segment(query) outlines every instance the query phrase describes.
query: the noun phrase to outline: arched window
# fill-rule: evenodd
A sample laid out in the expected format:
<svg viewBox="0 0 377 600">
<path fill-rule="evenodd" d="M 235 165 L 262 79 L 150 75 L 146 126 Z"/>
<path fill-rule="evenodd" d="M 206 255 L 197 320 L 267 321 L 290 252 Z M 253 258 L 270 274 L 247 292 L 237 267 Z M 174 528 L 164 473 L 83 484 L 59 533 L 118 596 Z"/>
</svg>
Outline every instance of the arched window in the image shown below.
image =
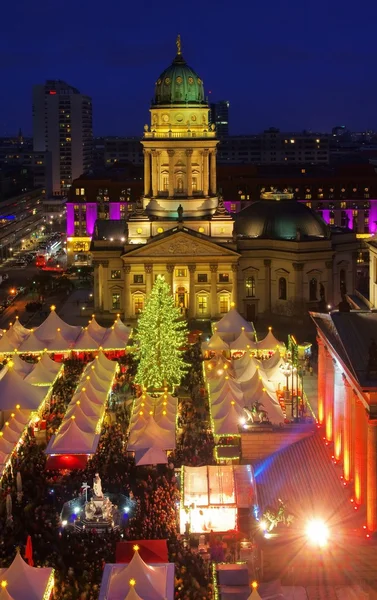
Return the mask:
<svg viewBox="0 0 377 600">
<path fill-rule="evenodd" d="M 309 300 L 312 301 L 316 301 L 317 299 L 317 280 L 316 278 L 312 278 L 309 283 Z"/>
<path fill-rule="evenodd" d="M 339 276 L 340 290 L 341 294 L 346 294 L 347 292 L 347 287 L 346 272 L 343 268 L 342 270 L 341 268 Z"/>
<path fill-rule="evenodd" d="M 182 177 L 178 177 L 177 182 L 177 188 L 179 192 L 182 192 L 183 190 L 183 179 Z"/>
<path fill-rule="evenodd" d="M 246 280 L 246 285 L 247 297 L 255 297 L 255 277 L 253 276 L 249 276 Z"/>
<path fill-rule="evenodd" d="M 282 300 L 286 300 L 287 298 L 287 282 L 285 277 L 280 277 L 279 280 L 278 284 L 279 288 L 279 299 Z"/>
</svg>

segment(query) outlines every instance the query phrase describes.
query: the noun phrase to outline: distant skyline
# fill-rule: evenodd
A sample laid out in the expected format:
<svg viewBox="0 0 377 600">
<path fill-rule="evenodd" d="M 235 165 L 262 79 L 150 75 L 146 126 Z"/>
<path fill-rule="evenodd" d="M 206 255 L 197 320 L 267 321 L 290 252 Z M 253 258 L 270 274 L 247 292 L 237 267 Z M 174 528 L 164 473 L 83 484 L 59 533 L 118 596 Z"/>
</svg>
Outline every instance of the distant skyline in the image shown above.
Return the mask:
<svg viewBox="0 0 377 600">
<path fill-rule="evenodd" d="M 235 0 L 231 3 L 220 0 L 210 0 L 196 8 L 179 3 L 142 0 L 133 4 L 112 0 L 105 5 L 97 0 L 66 1 L 60 10 L 48 0 L 40 0 L 33 4 L 26 0 L 4 5 L 0 27 L 0 71 L 2 86 L 0 97 L 0 135 L 15 134 L 21 126 L 26 135 L 32 133 L 32 86 L 48 79 L 62 79 L 93 98 L 94 135 L 142 136 L 144 123 L 149 123 L 149 107 L 158 75 L 174 60 L 176 33 L 182 34 L 183 56 L 202 78 L 209 101 L 230 100 L 230 134 L 257 133 L 273 126 L 285 131 L 311 130 L 317 132 L 329 132 L 333 126 L 343 124 L 352 130 L 377 129 L 375 98 L 377 94 L 375 30 L 374 25 L 377 19 L 377 4 L 371 0 L 356 4 L 347 0 L 320 0 L 310 4 L 292 0 L 289 4 L 274 0 L 269 3 L 252 4 L 247 0 Z"/>
</svg>

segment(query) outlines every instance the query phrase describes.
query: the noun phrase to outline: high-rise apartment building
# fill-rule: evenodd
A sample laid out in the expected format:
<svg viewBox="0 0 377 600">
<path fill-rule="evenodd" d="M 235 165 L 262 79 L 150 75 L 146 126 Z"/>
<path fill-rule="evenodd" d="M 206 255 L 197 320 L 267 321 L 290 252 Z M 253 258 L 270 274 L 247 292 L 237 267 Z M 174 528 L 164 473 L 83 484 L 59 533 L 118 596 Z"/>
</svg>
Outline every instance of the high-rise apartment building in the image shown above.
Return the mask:
<svg viewBox="0 0 377 600">
<path fill-rule="evenodd" d="M 229 101 L 222 100 L 215 103 L 210 103 L 210 119 L 212 124 L 215 124 L 216 128 L 217 138 L 223 138 L 229 136 Z"/>
<path fill-rule="evenodd" d="M 49 80 L 43 85 L 34 85 L 33 90 L 33 148 L 36 152 L 51 152 L 52 184 L 53 194 L 57 195 L 66 194 L 71 185 L 73 180 L 89 170 L 91 165 L 92 145 L 92 101 L 90 97 L 82 94 L 75 88 L 60 80 Z"/>
</svg>

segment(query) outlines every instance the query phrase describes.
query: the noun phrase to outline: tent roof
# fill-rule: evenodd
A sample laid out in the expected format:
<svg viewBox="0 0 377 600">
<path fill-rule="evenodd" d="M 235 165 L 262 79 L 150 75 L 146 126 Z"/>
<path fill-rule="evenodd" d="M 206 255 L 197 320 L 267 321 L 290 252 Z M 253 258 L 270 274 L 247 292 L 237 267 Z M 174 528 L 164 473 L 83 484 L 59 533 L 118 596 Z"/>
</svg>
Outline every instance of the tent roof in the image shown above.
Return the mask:
<svg viewBox="0 0 377 600">
<path fill-rule="evenodd" d="M 224 315 L 224 316 L 220 321 L 216 323 L 216 330 L 221 333 L 233 333 L 238 336 L 241 332 L 243 326 L 246 332 L 254 332 L 254 328 L 253 325 L 242 317 L 235 308 L 231 308 L 228 313 Z"/>
<path fill-rule="evenodd" d="M 166 566 L 155 566 L 147 565 L 141 558 L 136 550 L 130 562 L 122 567 L 114 569 L 110 576 L 109 587 L 107 596 L 110 600 L 111 598 L 124 597 L 120 594 L 128 593 L 130 586 L 129 581 L 133 578 L 136 582 L 134 588 L 143 599 L 165 600 L 167 596 L 167 570 Z"/>
<path fill-rule="evenodd" d="M 60 371 L 61 367 L 61 363 L 55 362 L 52 358 L 51 359 L 47 353 L 42 353 L 41 357 L 39 362 L 43 364 L 47 369 L 56 373 Z"/>
<path fill-rule="evenodd" d="M 240 334 L 235 341 L 230 343 L 230 347 L 232 350 L 236 350 L 240 351 L 243 350 L 245 351 L 257 349 L 257 344 L 255 338 L 254 332 L 247 332 L 246 330 L 242 330 Z"/>
<path fill-rule="evenodd" d="M 69 351 L 72 347 L 73 342 L 67 337 L 63 334 L 62 330 L 58 328 L 53 339 L 46 340 L 46 346 L 49 352 L 62 352 Z"/>
<path fill-rule="evenodd" d="M 13 409 L 19 404 L 21 409 L 37 410 L 46 395 L 46 390 L 42 388 L 36 387 L 24 381 L 16 372 L 13 368 L 6 365 L 2 372 L 0 374 L 0 410 L 9 410 Z"/>
<path fill-rule="evenodd" d="M 40 568 L 30 567 L 24 560 L 18 551 L 10 567 L 1 573 L 1 578 L 8 582 L 7 591 L 18 600 L 42 600 L 50 577 L 53 569 L 46 567 Z"/>
<path fill-rule="evenodd" d="M 134 587 L 130 587 L 129 590 L 128 594 L 126 595 L 125 600 L 143 600 L 137 593 Z M 1 600 L 1 597 L 0 599 Z"/>
<path fill-rule="evenodd" d="M 164 450 L 170 450 L 175 448 L 175 424 L 172 425 L 170 430 L 165 429 L 156 423 L 155 419 L 150 414 L 145 421 L 144 427 L 137 431 L 131 430 L 128 442 L 127 450 L 130 451 L 138 450 L 144 448 L 157 447 Z"/>
<path fill-rule="evenodd" d="M 115 369 L 117 365 L 117 363 L 107 358 L 104 352 L 100 351 L 97 356 L 95 360 L 97 360 L 100 362 L 101 366 L 108 370 L 113 372 Z"/>
<path fill-rule="evenodd" d="M 233 406 L 231 405 L 229 410 L 227 410 L 225 416 L 217 419 L 213 418 L 214 427 L 214 431 L 215 435 L 234 435 L 239 433 L 239 428 L 240 416 L 237 412 L 236 405 Z"/>
<path fill-rule="evenodd" d="M 13 366 L 13 368 L 16 372 L 19 375 L 23 378 L 27 375 L 34 369 L 35 365 L 34 363 L 30 363 L 23 360 L 17 355 L 19 354 L 14 354 L 12 358 Z"/>
<path fill-rule="evenodd" d="M 10 595 L 6 587 L 4 588 L 2 588 L 0 594 L 0 600 L 16 600 L 15 597 Z"/>
<path fill-rule="evenodd" d="M 96 428 L 99 418 L 97 417 L 89 417 L 82 411 L 81 406 L 75 404 L 69 415 L 66 414 L 59 430 L 59 433 L 63 433 L 70 425 L 70 421 L 74 419 L 77 426 L 83 431 L 87 433 L 95 433 Z"/>
<path fill-rule="evenodd" d="M 28 337 L 23 341 L 19 347 L 19 352 L 41 352 L 47 348 L 46 342 L 38 338 L 35 331 L 32 331 Z"/>
<path fill-rule="evenodd" d="M 3 435 L 0 438 L 0 451 L 2 454 L 9 455 L 13 450 L 15 446 L 16 445 L 12 442 L 5 439 Z"/>
<path fill-rule="evenodd" d="M 249 380 L 254 376 L 258 369 L 258 367 L 260 368 L 258 361 L 252 357 L 249 356 L 248 359 L 249 359 L 243 371 L 239 370 L 237 371 L 236 380 L 237 382 L 242 383 Z"/>
<path fill-rule="evenodd" d="M 219 334 L 218 332 L 214 333 L 210 339 L 207 343 L 207 347 L 209 350 L 218 351 L 229 350 L 229 345 L 224 341 L 222 339 Z"/>
<path fill-rule="evenodd" d="M 101 343 L 107 330 L 108 329 L 99 325 L 94 316 L 93 316 L 89 323 L 87 327 L 87 329 L 90 335 L 96 342 Z"/>
<path fill-rule="evenodd" d="M 82 382 L 77 386 L 76 391 L 72 398 L 73 401 L 81 400 L 83 398 L 87 398 L 93 403 L 103 405 L 105 404 L 107 397 L 107 393 L 98 390 L 94 388 L 89 380 Z M 84 394 L 84 397 L 81 395 Z"/>
<path fill-rule="evenodd" d="M 52 309 L 48 316 L 44 321 L 35 331 L 38 339 L 43 340 L 47 340 L 52 341 L 56 336 L 57 329 L 60 329 L 63 336 L 71 343 L 75 341 L 79 335 L 81 330 L 81 326 L 72 326 L 68 324 L 59 317 L 54 309 Z"/>
<path fill-rule="evenodd" d="M 108 330 L 105 335 L 101 344 L 101 347 L 106 350 L 124 350 L 126 345 L 125 339 L 119 335 L 117 331 L 114 326 Z"/>
<path fill-rule="evenodd" d="M 17 350 L 20 344 L 19 340 L 18 342 L 11 338 L 5 333 L 0 339 L 0 353 L 13 353 L 16 348 Z"/>
<path fill-rule="evenodd" d="M 258 349 L 261 350 L 276 350 L 277 347 L 285 347 L 284 343 L 279 341 L 273 334 L 271 328 L 269 328 L 269 330 L 266 336 L 262 340 L 258 341 Z"/>
<path fill-rule="evenodd" d="M 82 431 L 75 422 L 75 420 L 71 420 L 69 425 L 61 434 L 59 430 L 57 434 L 53 435 L 45 451 L 48 454 L 94 454 L 98 444 L 99 439 L 99 435 Z"/>
<path fill-rule="evenodd" d="M 25 381 L 29 383 L 34 385 L 43 384 L 49 385 L 53 383 L 57 376 L 57 371 L 53 371 L 46 366 L 45 367 L 46 362 L 38 361 L 35 365 L 32 371 L 25 377 Z M 57 365 L 61 368 L 62 368 L 62 365 Z"/>
<path fill-rule="evenodd" d="M 167 464 L 168 462 L 167 456 L 165 451 L 160 448 L 156 447 L 151 447 L 147 448 L 143 448 L 136 450 L 135 455 L 135 462 L 136 466 L 148 465 L 161 464 Z"/>
<path fill-rule="evenodd" d="M 215 405 L 211 405 L 211 411 L 212 417 L 214 421 L 221 418 L 225 416 L 230 412 L 235 412 L 238 416 L 239 419 L 244 415 L 244 411 L 242 406 L 233 400 L 229 399 Z M 232 400 L 236 404 L 231 404 Z"/>
<path fill-rule="evenodd" d="M 104 409 L 104 404 L 99 404 L 92 402 L 86 395 L 83 391 L 77 398 L 76 400 L 72 400 L 68 406 L 67 411 L 65 415 L 67 417 L 72 415 L 76 406 L 79 406 L 84 414 L 89 417 L 95 417 L 98 419 Z M 81 404 L 77 404 L 78 401 Z"/>
<path fill-rule="evenodd" d="M 117 316 L 117 318 L 114 323 L 115 330 L 118 336 L 121 338 L 126 342 L 127 342 L 132 330 L 132 328 L 125 325 L 121 320 L 119 316 Z"/>
<path fill-rule="evenodd" d="M 99 346 L 99 342 L 90 334 L 89 328 L 84 328 L 81 332 L 78 338 L 75 343 L 74 348 L 76 350 L 83 350 L 81 351 L 90 350 L 97 350 Z"/>
</svg>

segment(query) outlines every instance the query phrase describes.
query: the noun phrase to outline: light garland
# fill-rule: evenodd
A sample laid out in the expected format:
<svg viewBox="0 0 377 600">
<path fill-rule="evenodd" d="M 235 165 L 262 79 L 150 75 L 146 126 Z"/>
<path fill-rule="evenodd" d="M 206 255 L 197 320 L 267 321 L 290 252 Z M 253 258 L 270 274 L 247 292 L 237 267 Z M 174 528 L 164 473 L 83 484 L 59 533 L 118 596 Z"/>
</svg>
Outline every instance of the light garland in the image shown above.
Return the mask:
<svg viewBox="0 0 377 600">
<path fill-rule="evenodd" d="M 54 578 L 54 570 L 52 567 L 51 573 L 48 580 L 44 594 L 42 598 L 42 600 L 50 600 L 53 590 L 55 581 Z"/>
</svg>

